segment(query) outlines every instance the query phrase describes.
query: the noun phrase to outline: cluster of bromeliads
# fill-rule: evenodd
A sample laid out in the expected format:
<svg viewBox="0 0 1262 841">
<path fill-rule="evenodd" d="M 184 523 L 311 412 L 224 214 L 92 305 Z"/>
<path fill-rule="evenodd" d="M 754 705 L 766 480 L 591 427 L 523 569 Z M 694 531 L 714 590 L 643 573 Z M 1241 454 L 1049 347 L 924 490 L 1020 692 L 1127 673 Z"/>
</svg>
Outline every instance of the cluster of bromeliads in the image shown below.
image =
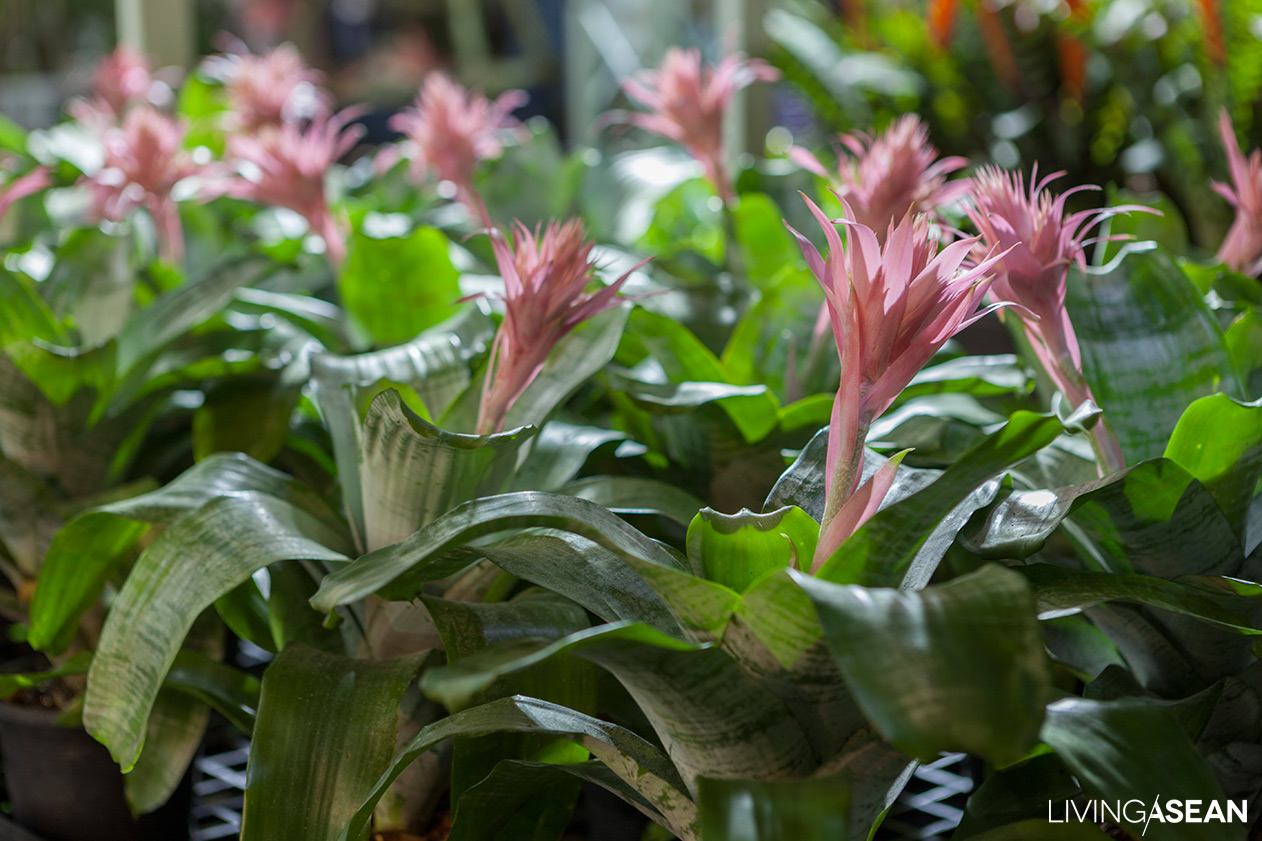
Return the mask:
<svg viewBox="0 0 1262 841">
<path fill-rule="evenodd" d="M 70 103 L 71 122 L 31 135 L 3 126 L 6 165 L 30 170 L 0 189 L 0 212 L 10 210 L 0 287 L 0 558 L 14 589 L 3 605 L 49 668 L 4 678 L 5 694 L 81 686 L 60 712 L 107 746 L 124 771 L 129 804 L 139 813 L 161 805 L 185 773 L 213 707 L 253 737 L 242 839 L 364 839 L 369 829 L 424 831 L 444 812 L 453 838 L 560 838 L 584 781 L 609 788 L 679 839 L 869 838 L 919 760 L 958 750 L 984 759 L 988 772 L 955 838 L 1106 838 L 1096 826 L 1053 827 L 1045 810 L 1052 800 L 1176 797 L 1262 806 L 1262 677 L 1251 641 L 1259 632 L 1262 443 L 1261 358 L 1262 154 L 1244 160 L 1227 116 L 1221 118 L 1237 217 L 1216 259 L 1200 262 L 1131 237 L 1150 207 L 1091 207 L 1081 187 L 1054 193 L 1055 175 L 1022 174 L 938 156 L 914 114 L 874 135 L 846 135 L 836 169 L 793 147 L 794 178 L 826 188 L 791 210 L 749 186 L 775 185 L 755 168 L 733 176 L 721 128 L 735 94 L 777 72 L 736 54 L 708 67 L 696 51 L 675 50 L 624 88 L 645 109 L 609 117 L 682 145 L 704 174 L 650 200 L 650 234 L 628 244 L 587 199 L 611 189 L 631 204 L 629 168 L 580 154 L 567 158 L 512 115 L 521 93 L 488 100 L 435 73 L 393 125 L 404 140 L 343 166 L 361 138 L 357 108 L 340 111 L 290 47 L 210 58 L 175 93 L 124 49 L 99 68 L 91 97 Z M 998 309 L 1020 355 L 965 356 L 951 337 Z M 276 655 L 259 680 L 223 662 L 224 628 Z M 1243 823 L 1158 824 L 1151 838 L 1245 838 Z M 688 261 L 670 239 L 708 225 L 721 232 L 710 260 Z M 545 210 L 503 232 L 521 204 Z M 546 218 L 568 189 L 568 221 Z M 804 234 L 780 217 L 818 222 Z M 604 262 L 627 270 L 602 282 Z"/>
</svg>

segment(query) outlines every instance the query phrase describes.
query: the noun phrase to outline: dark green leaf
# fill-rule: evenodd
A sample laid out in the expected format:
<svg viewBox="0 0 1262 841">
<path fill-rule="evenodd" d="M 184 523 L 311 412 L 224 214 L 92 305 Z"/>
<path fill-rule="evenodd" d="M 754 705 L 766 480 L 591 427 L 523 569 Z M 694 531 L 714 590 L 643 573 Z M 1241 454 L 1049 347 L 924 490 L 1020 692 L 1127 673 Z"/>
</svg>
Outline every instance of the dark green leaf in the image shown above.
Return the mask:
<svg viewBox="0 0 1262 841">
<path fill-rule="evenodd" d="M 126 772 L 134 764 L 143 743 L 145 722 L 159 688 L 184 639 L 199 614 L 262 567 L 279 560 L 302 559 L 345 561 L 347 557 L 326 547 L 341 544 L 341 536 L 303 510 L 264 494 L 246 493 L 238 496 L 217 498 L 176 523 L 153 542 L 136 563 L 107 616 L 89 678 L 84 710 L 84 727 L 109 749 Z"/>
<path fill-rule="evenodd" d="M 407 766 L 447 738 L 504 732 L 533 732 L 554 734 L 573 739 L 587 749 L 637 792 L 663 817 L 668 827 L 686 841 L 695 841 L 695 808 L 678 774 L 665 754 L 628 730 L 547 702 L 521 697 L 503 699 L 458 713 L 425 728 L 399 753 L 355 814 L 338 841 L 362 838 L 367 829 L 376 803 Z"/>
<path fill-rule="evenodd" d="M 1067 305 L 1082 351 L 1084 373 L 1129 463 L 1159 456 L 1184 409 L 1195 399 L 1220 391 L 1240 397 L 1241 387 L 1219 326 L 1192 281 L 1161 251 L 1131 254 L 1110 272 L 1086 277 L 1071 268 Z"/>
<path fill-rule="evenodd" d="M 1262 470 L 1262 402 L 1242 404 L 1222 394 L 1196 399 L 1179 419 L 1165 451 L 1165 457 L 1179 464 L 1207 488 L 1244 543 L 1247 517 Z"/>
<path fill-rule="evenodd" d="M 387 769 L 394 746 L 400 700 L 425 659 L 423 654 L 387 661 L 363 661 L 323 653 L 298 644 L 285 648 L 264 675 L 257 722 L 249 761 L 241 835 L 243 841 L 333 841 L 373 788 L 374 781 Z M 345 837 L 358 841 L 367 835 L 362 830 Z"/>
<path fill-rule="evenodd" d="M 1163 806 L 1171 800 L 1223 801 L 1223 793 L 1186 733 L 1167 711 L 1139 700 L 1097 701 L 1068 697 L 1049 705 L 1040 738 L 1056 751 L 1090 795 L 1111 802 L 1138 799 L 1146 805 L 1145 819 L 1158 798 Z M 1168 823 L 1156 820 L 1139 823 L 1124 819 L 1126 830 L 1158 841 L 1195 841 L 1206 840 L 1241 841 L 1247 833 L 1247 827 L 1222 823 Z"/>
<path fill-rule="evenodd" d="M 700 841 L 843 841 L 852 837 L 848 832 L 849 790 L 845 776 L 838 779 L 778 780 L 751 781 L 700 779 L 699 784 Z"/>
<path fill-rule="evenodd" d="M 1000 765 L 1019 760 L 1035 745 L 1051 680 L 1029 587 L 1019 575 L 998 566 L 988 566 L 947 583 L 912 592 L 836 585 L 800 574 L 794 576 L 816 605 L 828 644 L 856 700 L 877 731 L 906 753 L 928 760 L 943 751 L 970 751 Z"/>
<path fill-rule="evenodd" d="M 820 579 L 836 582 L 914 588 L 925 584 L 959 531 L 975 510 L 991 500 L 999 484 L 988 480 L 1052 442 L 1064 429 L 1056 418 L 1027 412 L 1016 412 L 1006 425 L 969 451 L 926 488 L 878 512 L 817 571 Z"/>
</svg>

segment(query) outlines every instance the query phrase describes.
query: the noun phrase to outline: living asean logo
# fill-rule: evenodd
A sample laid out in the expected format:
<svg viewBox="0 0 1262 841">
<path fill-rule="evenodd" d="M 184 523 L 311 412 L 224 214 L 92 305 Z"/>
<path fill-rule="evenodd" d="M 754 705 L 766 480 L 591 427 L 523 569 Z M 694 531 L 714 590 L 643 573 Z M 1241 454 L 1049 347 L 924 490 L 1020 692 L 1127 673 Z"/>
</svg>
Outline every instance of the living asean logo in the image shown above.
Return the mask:
<svg viewBox="0 0 1262 841">
<path fill-rule="evenodd" d="M 1090 822 L 1098 825 L 1106 822 L 1140 828 L 1141 838 L 1152 823 L 1173 824 L 1214 823 L 1248 823 L 1248 800 L 1235 801 L 1162 799 L 1157 795 L 1150 804 L 1139 799 L 1109 801 L 1101 800 L 1062 800 L 1060 809 L 1053 800 L 1048 803 L 1048 823 Z"/>
</svg>

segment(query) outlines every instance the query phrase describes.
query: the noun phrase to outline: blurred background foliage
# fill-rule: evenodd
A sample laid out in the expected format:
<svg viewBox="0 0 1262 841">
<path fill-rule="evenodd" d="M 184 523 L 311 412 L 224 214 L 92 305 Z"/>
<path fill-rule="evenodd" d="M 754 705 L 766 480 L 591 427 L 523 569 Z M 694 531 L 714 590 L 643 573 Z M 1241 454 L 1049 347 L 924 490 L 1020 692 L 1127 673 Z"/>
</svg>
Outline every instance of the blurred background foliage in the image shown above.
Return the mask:
<svg viewBox="0 0 1262 841">
<path fill-rule="evenodd" d="M 1194 244 L 1208 251 L 1217 247 L 1230 220 L 1230 207 L 1209 189 L 1209 182 L 1226 178 L 1226 164 L 1215 122 L 1222 107 L 1231 113 L 1247 150 L 1262 140 L 1256 110 L 1262 77 L 1262 3 L 1258 0 L 933 0 L 889 3 L 842 0 L 840 9 L 807 0 L 784 1 L 766 15 L 766 31 L 775 44 L 774 58 L 804 98 L 804 112 L 815 116 L 794 128 L 814 133 L 815 145 L 828 144 L 827 134 L 883 125 L 900 113 L 915 111 L 931 125 L 931 136 L 943 152 L 1028 170 L 1037 161 L 1041 172 L 1067 171 L 1063 185 L 1110 184 L 1141 194 L 1160 190 L 1188 225 Z M 1169 218 L 1167 229 L 1182 228 Z"/>
</svg>

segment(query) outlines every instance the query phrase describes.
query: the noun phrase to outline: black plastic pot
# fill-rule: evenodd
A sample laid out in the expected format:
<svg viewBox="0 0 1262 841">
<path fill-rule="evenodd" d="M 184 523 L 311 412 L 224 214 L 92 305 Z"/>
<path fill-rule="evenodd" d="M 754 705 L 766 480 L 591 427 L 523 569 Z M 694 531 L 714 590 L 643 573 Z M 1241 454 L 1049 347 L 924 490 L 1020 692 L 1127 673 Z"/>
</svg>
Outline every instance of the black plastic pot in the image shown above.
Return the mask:
<svg viewBox="0 0 1262 841">
<path fill-rule="evenodd" d="M 187 841 L 189 834 L 189 811 L 191 803 L 191 777 L 187 776 L 165 807 L 134 821 L 125 804 L 122 775 L 106 749 L 79 727 L 58 726 L 55 711 L 0 702 L 0 753 L 8 799 L 12 803 L 14 819 L 22 826 L 51 841 Z"/>
</svg>

